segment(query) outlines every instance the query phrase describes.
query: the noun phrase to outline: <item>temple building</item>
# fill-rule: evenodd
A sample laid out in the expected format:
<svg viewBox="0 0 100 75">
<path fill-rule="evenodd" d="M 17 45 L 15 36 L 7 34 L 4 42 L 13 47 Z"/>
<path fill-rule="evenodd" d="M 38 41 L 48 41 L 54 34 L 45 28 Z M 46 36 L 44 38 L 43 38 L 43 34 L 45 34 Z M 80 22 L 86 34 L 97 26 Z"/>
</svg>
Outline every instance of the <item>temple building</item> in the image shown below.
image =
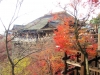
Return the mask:
<svg viewBox="0 0 100 75">
<path fill-rule="evenodd" d="M 13 33 L 13 35 L 17 36 L 15 37 L 24 38 L 41 38 L 46 36 L 50 36 L 53 35 L 53 31 L 56 30 L 57 26 L 58 25 L 62 22 L 61 21 L 60 19 L 54 20 L 52 20 L 52 19 L 54 15 L 54 14 L 50 15 L 46 15 L 35 20 L 25 25 L 14 25 L 13 29 L 12 27 Z M 64 16 L 68 17 L 72 17 L 72 16 L 64 12 L 55 13 L 60 16 L 58 17 L 64 17 Z"/>
</svg>

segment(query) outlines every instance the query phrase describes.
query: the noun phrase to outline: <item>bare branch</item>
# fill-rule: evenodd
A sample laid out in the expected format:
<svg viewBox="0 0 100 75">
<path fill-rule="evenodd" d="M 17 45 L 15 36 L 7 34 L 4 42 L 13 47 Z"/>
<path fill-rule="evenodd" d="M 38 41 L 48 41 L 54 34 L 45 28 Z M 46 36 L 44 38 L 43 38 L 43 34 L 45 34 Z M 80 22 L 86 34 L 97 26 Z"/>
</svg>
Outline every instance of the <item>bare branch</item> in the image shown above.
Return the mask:
<svg viewBox="0 0 100 75">
<path fill-rule="evenodd" d="M 0 4 L 1 2 L 2 1 L 4 0 L 0 0 Z"/>
<path fill-rule="evenodd" d="M 38 50 L 34 52 L 34 51 L 25 56 L 18 60 L 15 64 L 15 66 L 23 59 L 29 56 L 34 53 L 42 51 L 41 49 L 39 50 Z"/>
<path fill-rule="evenodd" d="M 16 7 L 13 15 L 8 27 L 8 31 L 9 30 L 12 23 L 18 18 L 18 14 L 20 10 L 23 0 L 19 1 L 20 0 L 17 0 Z"/>
<path fill-rule="evenodd" d="M 2 20 L 1 21 L 1 17 L 0 20 L 6 32 L 6 30 L 7 30 Z"/>
<path fill-rule="evenodd" d="M 6 42 L 11 42 L 16 36 L 17 35 L 14 36 L 9 40 Z"/>
</svg>

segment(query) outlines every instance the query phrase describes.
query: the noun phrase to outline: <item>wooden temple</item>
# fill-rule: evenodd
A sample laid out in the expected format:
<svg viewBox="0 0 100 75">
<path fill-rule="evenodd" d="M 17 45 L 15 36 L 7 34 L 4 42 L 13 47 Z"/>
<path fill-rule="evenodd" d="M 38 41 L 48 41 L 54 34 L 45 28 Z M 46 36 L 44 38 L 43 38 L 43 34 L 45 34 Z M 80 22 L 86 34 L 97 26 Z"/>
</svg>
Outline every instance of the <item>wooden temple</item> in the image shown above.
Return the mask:
<svg viewBox="0 0 100 75">
<path fill-rule="evenodd" d="M 43 16 L 25 25 L 14 25 L 13 29 L 12 27 L 13 35 L 16 36 L 18 38 L 42 38 L 46 36 L 50 36 L 53 35 L 54 30 L 56 30 L 57 26 L 57 25 L 61 23 L 61 20 L 51 20 L 53 17 L 53 15 L 47 15 Z M 72 17 L 72 16 L 64 12 L 59 12 L 61 13 L 56 13 L 61 17 L 65 16 L 68 17 Z"/>
</svg>

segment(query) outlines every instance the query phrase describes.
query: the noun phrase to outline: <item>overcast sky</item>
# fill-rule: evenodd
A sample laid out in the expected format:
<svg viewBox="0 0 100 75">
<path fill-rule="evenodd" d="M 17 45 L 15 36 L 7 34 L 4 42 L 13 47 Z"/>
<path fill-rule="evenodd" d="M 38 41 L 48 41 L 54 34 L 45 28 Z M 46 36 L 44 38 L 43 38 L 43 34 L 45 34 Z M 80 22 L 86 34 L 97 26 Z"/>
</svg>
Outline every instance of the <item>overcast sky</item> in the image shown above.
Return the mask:
<svg viewBox="0 0 100 75">
<path fill-rule="evenodd" d="M 21 25 L 22 24 L 26 24 L 34 20 L 34 19 L 38 19 L 37 18 L 42 16 L 52 11 L 52 12 L 56 11 L 54 12 L 61 10 L 60 8 L 56 7 L 57 2 L 58 2 L 61 0 L 24 0 L 20 10 L 19 15 L 20 17 L 12 24 L 17 24 Z M 16 5 L 16 1 L 18 0 L 2 0 L 0 4 L 0 17 L 6 27 L 7 27 L 11 19 L 14 12 Z M 4 32 L 4 28 L 0 22 L 0 33 L 3 33 Z M 65 0 L 62 1 L 63 3 Z"/>
<path fill-rule="evenodd" d="M 70 0 L 24 0 L 19 12 L 18 16 L 21 16 L 12 24 L 20 24 L 18 25 L 26 24 L 44 15 L 51 12 L 55 12 L 62 11 L 62 9 L 57 6 L 57 2 L 58 4 L 59 2 L 64 5 L 65 4 L 70 2 Z M 11 19 L 15 9 L 17 0 L 2 0 L 0 3 L 0 17 L 6 27 L 7 27 Z M 2 25 L 1 21 L 0 24 L 0 33 L 3 33 L 5 31 L 3 26 Z"/>
</svg>

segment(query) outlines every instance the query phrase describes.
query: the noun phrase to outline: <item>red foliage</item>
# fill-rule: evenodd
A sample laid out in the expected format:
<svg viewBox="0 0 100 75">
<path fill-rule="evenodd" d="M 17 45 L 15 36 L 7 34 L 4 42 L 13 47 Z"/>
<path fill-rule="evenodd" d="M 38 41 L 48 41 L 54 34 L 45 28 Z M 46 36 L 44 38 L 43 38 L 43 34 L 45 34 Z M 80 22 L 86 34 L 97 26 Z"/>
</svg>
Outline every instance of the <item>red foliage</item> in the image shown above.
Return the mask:
<svg viewBox="0 0 100 75">
<path fill-rule="evenodd" d="M 7 55 L 2 53 L 0 53 L 0 61 L 4 61 L 7 57 Z"/>
<path fill-rule="evenodd" d="M 91 2 L 95 4 L 99 2 L 99 0 L 89 0 L 87 1 Z"/>
<path fill-rule="evenodd" d="M 5 42 L 4 41 L 0 41 L 0 53 L 4 52 L 5 50 Z"/>
<path fill-rule="evenodd" d="M 96 53 L 97 48 L 97 44 L 93 44 L 89 46 L 88 46 L 86 50 L 88 54 L 88 55 L 92 56 L 96 56 L 97 52 Z"/>
<path fill-rule="evenodd" d="M 76 41 L 74 31 L 76 30 L 74 28 L 70 26 L 70 23 L 71 19 L 69 18 L 64 18 L 64 22 L 62 24 L 58 25 L 57 29 L 58 30 L 54 31 L 55 37 L 54 35 L 54 40 L 57 46 L 56 47 L 58 51 L 63 51 L 70 55 L 75 54 L 74 51 L 79 49 L 78 48 Z M 94 41 L 90 33 L 86 33 L 86 31 L 82 30 L 81 31 L 80 29 L 78 37 L 79 35 L 80 39 L 79 37 L 78 40 L 80 43 L 80 44 L 82 48 L 84 44 L 85 45 L 87 42 L 87 46 L 85 46 L 86 50 L 86 52 L 90 55 L 94 55 L 92 56 L 96 55 L 96 52 L 97 46 Z M 71 59 L 74 59 L 75 57 L 76 56 L 72 56 Z M 89 46 L 92 45 L 91 47 Z"/>
<path fill-rule="evenodd" d="M 0 40 L 3 39 L 4 36 L 2 35 L 0 35 Z"/>
<path fill-rule="evenodd" d="M 67 53 L 68 54 L 70 54 L 75 53 L 70 51 L 75 50 L 75 48 L 73 48 L 73 44 L 74 46 L 73 42 L 74 44 L 73 35 L 71 32 L 72 31 L 70 27 L 70 24 L 71 18 L 64 18 L 64 23 L 63 23 L 59 25 L 58 26 L 56 31 L 54 31 L 55 37 L 54 35 L 54 40 L 57 46 L 56 47 L 58 51 L 63 51 Z"/>
<path fill-rule="evenodd" d="M 0 41 L 0 60 L 2 61 L 7 58 L 6 49 L 6 45 L 5 40 L 2 36 L 2 39 Z M 10 51 L 12 47 L 12 45 L 10 41 L 9 43 L 6 44 L 8 44 L 8 48 L 10 52 L 9 52 L 11 56 L 11 51 Z M 10 37 L 7 39 L 10 40 Z M 1 38 L 1 37 L 0 36 L 0 38 Z"/>
<path fill-rule="evenodd" d="M 97 3 L 99 1 L 97 0 L 92 0 L 92 2 Z"/>
</svg>

